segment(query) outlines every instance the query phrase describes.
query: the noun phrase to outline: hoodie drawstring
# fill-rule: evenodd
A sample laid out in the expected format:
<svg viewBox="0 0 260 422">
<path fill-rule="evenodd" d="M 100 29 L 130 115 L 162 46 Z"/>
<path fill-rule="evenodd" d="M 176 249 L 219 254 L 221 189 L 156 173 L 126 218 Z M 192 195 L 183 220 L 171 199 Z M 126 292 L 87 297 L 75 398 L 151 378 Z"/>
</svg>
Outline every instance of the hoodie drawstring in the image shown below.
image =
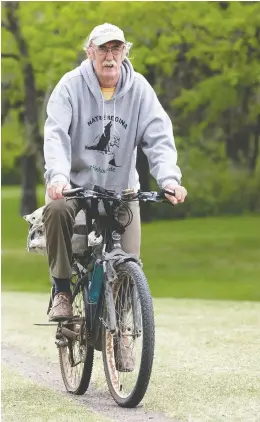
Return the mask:
<svg viewBox="0 0 260 422">
<path fill-rule="evenodd" d="M 115 124 L 115 115 L 116 117 L 115 110 L 116 112 L 115 105 L 116 101 L 114 98 L 113 106 L 114 104 L 113 110 L 114 118 L 113 127 L 114 131 L 114 135 L 116 133 Z"/>
<path fill-rule="evenodd" d="M 113 106 L 114 110 L 113 109 L 114 113 L 114 120 L 113 124 L 114 122 L 113 126 L 114 132 L 114 137 L 117 133 L 118 137 L 120 137 L 119 133 L 116 129 L 115 123 L 116 113 L 116 100 L 114 97 L 114 108 Z"/>
<path fill-rule="evenodd" d="M 103 94 L 102 96 L 102 104 L 103 108 L 102 108 L 103 126 L 102 134 L 104 134 L 105 128 L 105 104 Z"/>
</svg>

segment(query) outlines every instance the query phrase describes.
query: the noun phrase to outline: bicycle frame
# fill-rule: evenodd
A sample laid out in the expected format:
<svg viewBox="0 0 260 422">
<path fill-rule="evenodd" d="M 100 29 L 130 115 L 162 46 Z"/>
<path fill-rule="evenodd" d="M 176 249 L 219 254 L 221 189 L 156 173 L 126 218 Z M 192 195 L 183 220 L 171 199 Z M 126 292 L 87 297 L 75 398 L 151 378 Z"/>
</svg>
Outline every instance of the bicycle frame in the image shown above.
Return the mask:
<svg viewBox="0 0 260 422">
<path fill-rule="evenodd" d="M 102 323 L 111 334 L 117 334 L 116 312 L 114 298 L 115 285 L 117 282 L 116 266 L 123 262 L 131 260 L 140 264 L 140 262 L 134 254 L 127 254 L 122 250 L 121 241 L 121 235 L 116 230 L 112 231 L 112 229 L 103 224 L 104 218 L 99 216 L 94 218 L 94 224 L 88 213 L 90 205 L 86 202 L 83 207 L 86 213 L 87 239 L 89 244 L 89 235 L 98 228 L 103 240 L 101 244 L 88 247 L 86 256 L 80 259 L 75 256 L 75 265 L 79 274 L 85 273 L 77 282 L 73 294 L 73 301 L 78 293 L 79 289 L 84 287 L 88 290 L 89 278 L 89 273 L 87 268 L 92 262 L 101 261 L 103 265 L 103 280 L 99 302 L 95 304 L 88 302 L 88 311 L 87 309 L 89 335 L 94 346 L 98 339 Z M 138 313 L 136 301 L 132 296 L 133 314 L 136 316 L 135 321 L 135 332 L 137 336 L 140 330 L 141 321 L 138 317 Z M 103 320 L 104 302 L 107 310 L 106 320 Z M 100 230 L 103 225 L 104 227 Z"/>
<path fill-rule="evenodd" d="M 141 401 L 147 389 L 151 373 L 154 353 L 154 320 L 152 298 L 144 272 L 137 266 L 142 264 L 135 255 L 126 253 L 122 250 L 121 241 L 121 235 L 132 222 L 133 214 L 130 208 L 125 203 L 129 201 L 136 201 L 163 202 L 166 191 L 160 193 L 154 192 L 136 192 L 132 189 L 125 189 L 120 194 L 94 185 L 93 190 L 77 187 L 63 192 L 64 197 L 81 201 L 81 209 L 85 210 L 87 231 L 86 236 L 88 248 L 78 248 L 79 253 L 74 253 L 72 266 L 77 277 L 71 279 L 71 285 L 73 308 L 73 318 L 58 323 L 55 342 L 59 349 L 59 356 L 63 380 L 67 390 L 75 394 L 84 394 L 89 385 L 93 365 L 94 349 L 102 351 L 105 373 L 109 389 L 115 401 L 122 407 L 134 407 Z M 142 340 L 137 342 L 137 352 L 140 345 L 138 362 L 133 354 L 134 341 L 142 336 Z M 99 201 L 103 201 L 104 208 L 107 216 L 106 222 L 99 214 Z M 123 208 L 128 218 L 123 217 L 124 225 L 120 223 L 119 216 Z M 79 364 L 79 369 L 71 370 Z M 129 377 L 121 372 L 130 373 Z M 138 367 L 134 374 L 136 363 Z"/>
<path fill-rule="evenodd" d="M 165 194 L 174 195 L 174 193 L 164 190 L 159 193 L 155 192 L 141 192 L 135 193 L 133 189 L 125 189 L 121 195 L 115 195 L 115 191 L 111 191 L 95 186 L 94 191 L 85 190 L 81 187 L 74 188 L 63 193 L 66 198 L 75 198 L 84 202 L 82 208 L 86 213 L 87 241 L 88 247 L 86 255 L 82 257 L 74 256 L 75 260 L 75 264 L 78 275 L 82 275 L 77 282 L 73 294 L 73 301 L 81 287 L 85 287 L 87 292 L 90 279 L 88 265 L 97 261 L 102 262 L 103 268 L 103 280 L 100 298 L 105 301 L 106 311 L 106 322 L 103 318 L 103 311 L 104 303 L 99 306 L 100 301 L 96 304 L 88 303 L 88 307 L 87 311 L 88 319 L 87 323 L 89 327 L 90 333 L 94 341 L 98 338 L 99 328 L 102 323 L 111 334 L 116 334 L 117 327 L 116 320 L 116 312 L 114 298 L 114 287 L 117 280 L 117 266 L 127 261 L 133 261 L 141 265 L 139 259 L 133 254 L 127 254 L 122 250 L 121 241 L 121 235 L 118 229 L 122 227 L 117 219 L 116 210 L 124 201 L 138 200 L 154 202 L 160 202 L 165 200 Z M 140 332 L 141 321 L 139 316 L 133 289 L 131 293 L 131 298 L 134 318 L 135 334 L 137 337 Z M 98 203 L 102 200 L 108 217 L 113 224 L 102 227 L 101 220 L 103 217 L 98 216 Z M 97 244 L 90 242 L 90 236 L 96 233 L 102 236 L 102 242 Z M 93 205 L 97 214 L 93 216 L 92 209 Z M 112 201 L 113 205 L 109 204 L 105 200 Z"/>
</svg>

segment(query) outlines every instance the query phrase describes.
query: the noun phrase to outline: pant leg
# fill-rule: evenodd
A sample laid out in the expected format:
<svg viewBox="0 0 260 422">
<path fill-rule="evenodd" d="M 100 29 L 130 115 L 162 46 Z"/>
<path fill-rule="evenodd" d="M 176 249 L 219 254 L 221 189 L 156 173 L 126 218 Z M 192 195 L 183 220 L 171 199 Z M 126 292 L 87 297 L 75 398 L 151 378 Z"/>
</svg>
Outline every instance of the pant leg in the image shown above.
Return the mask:
<svg viewBox="0 0 260 422">
<path fill-rule="evenodd" d="M 128 202 L 127 204 L 130 208 L 133 214 L 133 219 L 130 225 L 126 228 L 121 240 L 123 250 L 128 253 L 133 253 L 140 257 L 141 233 L 140 207 L 138 201 Z M 125 210 L 121 208 L 118 215 L 118 218 L 121 223 L 124 224 L 128 221 L 128 216 Z"/>
<path fill-rule="evenodd" d="M 51 275 L 58 278 L 67 278 L 71 277 L 72 251 L 72 245 L 71 240 L 73 233 L 73 229 L 75 222 L 75 218 L 80 209 L 79 200 L 75 199 L 66 200 L 63 198 L 61 199 L 53 200 L 48 203 L 44 209 L 43 218 L 46 240 L 46 248 L 48 257 L 48 261 Z"/>
</svg>

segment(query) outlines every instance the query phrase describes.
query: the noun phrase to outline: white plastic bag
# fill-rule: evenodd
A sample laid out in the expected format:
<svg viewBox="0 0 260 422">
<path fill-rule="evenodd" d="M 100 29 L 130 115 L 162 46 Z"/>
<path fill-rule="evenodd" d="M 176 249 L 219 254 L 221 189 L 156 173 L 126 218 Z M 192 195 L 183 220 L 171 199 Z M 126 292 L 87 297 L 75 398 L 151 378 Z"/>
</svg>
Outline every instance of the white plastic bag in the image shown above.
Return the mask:
<svg viewBox="0 0 260 422">
<path fill-rule="evenodd" d="M 28 222 L 29 226 L 29 230 L 27 238 L 27 251 L 33 253 L 41 254 L 42 255 L 46 255 L 46 241 L 44 229 L 44 225 L 42 221 L 42 216 L 45 206 L 42 206 L 36 210 L 31 214 L 22 217 Z M 74 254 L 84 254 L 87 248 L 86 243 L 86 235 L 74 233 L 72 239 L 72 250 Z M 82 226 L 86 225 L 85 215 L 84 211 L 80 210 L 76 217 L 74 229 L 78 226 Z"/>
<path fill-rule="evenodd" d="M 37 253 L 42 255 L 46 255 L 46 241 L 44 233 L 44 229 L 42 220 L 42 216 L 45 205 L 36 210 L 31 214 L 22 217 L 28 222 L 29 226 L 29 230 L 27 238 L 27 252 Z"/>
</svg>

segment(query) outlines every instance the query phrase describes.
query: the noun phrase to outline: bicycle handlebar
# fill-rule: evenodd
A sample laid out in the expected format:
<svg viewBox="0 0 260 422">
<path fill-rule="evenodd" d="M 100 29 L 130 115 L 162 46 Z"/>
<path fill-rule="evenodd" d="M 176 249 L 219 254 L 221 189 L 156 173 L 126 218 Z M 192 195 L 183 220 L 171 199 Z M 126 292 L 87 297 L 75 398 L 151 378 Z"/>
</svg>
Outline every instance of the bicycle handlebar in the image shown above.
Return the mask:
<svg viewBox="0 0 260 422">
<path fill-rule="evenodd" d="M 162 202 L 166 199 L 165 194 L 168 194 L 174 196 L 175 192 L 169 191 L 164 189 L 159 192 L 153 191 L 147 192 L 141 191 L 135 192 L 131 189 L 127 189 L 123 190 L 121 194 L 118 194 L 114 191 L 105 189 L 95 186 L 93 190 L 89 190 L 82 187 L 79 187 L 63 191 L 63 196 L 68 198 L 89 199 L 94 198 L 101 199 L 105 199 L 117 201 L 132 201 L 139 200 L 145 202 Z"/>
</svg>

